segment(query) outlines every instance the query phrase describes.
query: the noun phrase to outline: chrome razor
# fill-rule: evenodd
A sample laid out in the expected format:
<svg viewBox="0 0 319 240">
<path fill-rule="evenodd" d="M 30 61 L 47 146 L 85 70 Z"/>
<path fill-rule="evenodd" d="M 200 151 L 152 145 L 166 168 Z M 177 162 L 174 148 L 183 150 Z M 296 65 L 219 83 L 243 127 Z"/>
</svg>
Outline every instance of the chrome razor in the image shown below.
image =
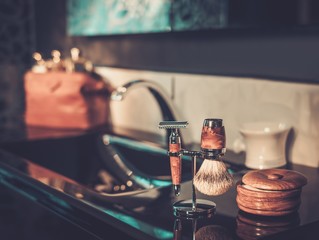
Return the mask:
<svg viewBox="0 0 319 240">
<path fill-rule="evenodd" d="M 164 121 L 159 123 L 159 128 L 162 129 L 170 129 L 171 131 L 168 142 L 168 154 L 170 158 L 170 165 L 172 181 L 175 195 L 178 196 L 180 195 L 182 171 L 181 150 L 182 150 L 181 145 L 181 138 L 179 133 L 179 129 L 182 128 L 186 128 L 189 122 L 185 121 Z"/>
</svg>

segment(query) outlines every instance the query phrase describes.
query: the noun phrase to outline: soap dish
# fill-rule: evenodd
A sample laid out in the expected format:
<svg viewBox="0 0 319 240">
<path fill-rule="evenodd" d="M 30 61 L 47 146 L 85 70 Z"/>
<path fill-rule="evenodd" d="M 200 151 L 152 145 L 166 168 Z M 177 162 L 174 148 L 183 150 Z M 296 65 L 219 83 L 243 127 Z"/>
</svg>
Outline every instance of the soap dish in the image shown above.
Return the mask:
<svg viewBox="0 0 319 240">
<path fill-rule="evenodd" d="M 265 170 L 258 170 L 250 171 L 243 176 L 242 181 L 237 183 L 237 195 L 236 200 L 238 206 L 242 211 L 257 215 L 268 216 L 281 216 L 290 214 L 296 212 L 299 208 L 301 201 L 300 197 L 303 186 L 307 184 L 307 178 L 299 172 L 285 169 L 267 169 Z"/>
</svg>

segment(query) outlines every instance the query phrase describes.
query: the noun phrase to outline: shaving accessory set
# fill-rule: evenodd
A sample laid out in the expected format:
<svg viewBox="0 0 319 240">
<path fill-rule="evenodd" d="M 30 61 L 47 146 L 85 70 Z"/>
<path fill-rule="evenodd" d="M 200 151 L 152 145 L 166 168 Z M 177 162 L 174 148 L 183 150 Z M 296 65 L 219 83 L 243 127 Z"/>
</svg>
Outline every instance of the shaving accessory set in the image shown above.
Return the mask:
<svg viewBox="0 0 319 240">
<path fill-rule="evenodd" d="M 26 107 L 25 120 L 26 124 L 28 125 L 52 128 L 67 129 L 89 129 L 104 126 L 109 123 L 110 105 L 110 95 L 113 90 L 113 86 L 108 81 L 95 71 L 92 62 L 81 56 L 81 51 L 77 48 L 71 48 L 69 56 L 64 57 L 59 50 L 52 50 L 50 58 L 44 59 L 38 51 L 33 54 L 34 63 L 31 69 L 25 72 L 24 77 L 24 83 Z"/>
<path fill-rule="evenodd" d="M 182 156 L 190 156 L 192 160 L 192 199 L 178 201 L 173 204 L 174 214 L 177 217 L 192 219 L 212 217 L 216 209 L 216 204 L 210 200 L 200 199 L 196 199 L 196 192 L 195 188 L 200 192 L 206 195 L 213 196 L 220 195 L 226 192 L 232 186 L 233 182 L 232 176 L 228 172 L 226 167 L 221 158 L 225 153 L 226 150 L 225 145 L 226 142 L 225 131 L 223 124 L 222 119 L 205 119 L 203 125 L 201 136 L 201 149 L 198 151 L 192 151 L 181 148 L 181 138 L 179 133 L 179 129 L 187 127 L 188 123 L 187 121 L 164 121 L 159 123 L 159 128 L 164 129 L 170 129 L 171 131 L 169 138 L 168 154 L 170 161 L 172 181 L 175 195 L 179 197 L 181 189 L 181 178 L 182 174 L 181 170 L 182 162 Z M 198 158 L 204 159 L 202 164 L 197 172 L 196 164 Z"/>
<path fill-rule="evenodd" d="M 57 50 L 51 50 L 51 58 L 47 59 L 43 58 L 41 53 L 35 51 L 32 56 L 34 61 L 34 65 L 32 67 L 32 72 L 36 73 L 57 72 L 57 71 L 70 73 L 75 72 L 80 72 L 87 73 L 90 75 L 97 75 L 94 71 L 93 63 L 87 59 L 82 56 L 80 49 L 75 47 L 70 49 L 70 56 L 63 58 L 61 52 Z"/>
</svg>

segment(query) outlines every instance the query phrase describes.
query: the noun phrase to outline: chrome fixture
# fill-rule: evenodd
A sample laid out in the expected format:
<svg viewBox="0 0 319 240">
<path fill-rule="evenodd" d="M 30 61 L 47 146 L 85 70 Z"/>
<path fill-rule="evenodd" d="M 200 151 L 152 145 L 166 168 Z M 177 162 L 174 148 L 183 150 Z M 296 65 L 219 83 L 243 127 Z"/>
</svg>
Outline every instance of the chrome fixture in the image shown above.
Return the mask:
<svg viewBox="0 0 319 240">
<path fill-rule="evenodd" d="M 163 121 L 176 121 L 180 120 L 180 119 L 173 104 L 171 99 L 162 87 L 154 82 L 145 80 L 132 80 L 119 87 L 111 93 L 111 100 L 120 101 L 124 99 L 127 93 L 136 88 L 142 88 L 144 87 L 148 89 L 154 97 L 159 105 L 163 119 Z M 189 138 L 185 139 L 186 135 L 185 133 L 182 137 L 185 143 L 189 143 Z M 167 137 L 167 142 L 168 140 L 168 135 Z"/>
</svg>

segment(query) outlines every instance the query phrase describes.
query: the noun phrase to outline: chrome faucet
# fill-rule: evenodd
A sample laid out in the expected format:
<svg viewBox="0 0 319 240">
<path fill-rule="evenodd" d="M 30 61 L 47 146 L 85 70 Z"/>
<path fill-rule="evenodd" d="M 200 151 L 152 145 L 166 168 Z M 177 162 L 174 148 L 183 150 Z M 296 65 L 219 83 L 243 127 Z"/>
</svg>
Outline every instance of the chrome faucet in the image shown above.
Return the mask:
<svg viewBox="0 0 319 240">
<path fill-rule="evenodd" d="M 111 93 L 111 100 L 120 101 L 124 99 L 127 93 L 131 91 L 132 89 L 144 87 L 148 89 L 154 97 L 159 105 L 163 119 L 163 121 L 176 121 L 180 119 L 178 114 L 173 104 L 171 99 L 161 86 L 155 83 L 155 82 L 144 80 L 132 80 L 119 87 Z M 191 143 L 184 138 L 186 138 L 185 134 L 181 137 L 185 143 Z M 168 135 L 166 139 L 168 142 Z"/>
</svg>

